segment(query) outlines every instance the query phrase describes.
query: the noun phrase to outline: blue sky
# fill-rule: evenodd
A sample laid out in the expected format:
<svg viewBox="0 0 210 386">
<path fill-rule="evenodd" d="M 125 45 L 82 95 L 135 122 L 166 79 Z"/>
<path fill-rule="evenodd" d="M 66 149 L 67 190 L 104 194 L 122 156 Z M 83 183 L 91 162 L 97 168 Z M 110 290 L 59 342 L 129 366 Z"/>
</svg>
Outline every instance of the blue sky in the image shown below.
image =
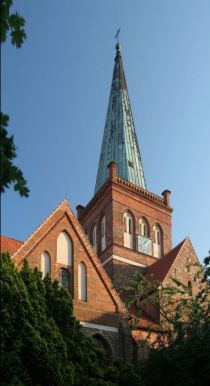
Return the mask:
<svg viewBox="0 0 210 386">
<path fill-rule="evenodd" d="M 2 196 L 2 234 L 24 241 L 64 198 L 68 199 L 74 211 L 77 204 L 86 205 L 93 195 L 114 62 L 116 28 L 121 27 L 120 38 L 125 72 L 144 168 L 148 189 L 159 195 L 166 188 L 172 190 L 171 201 L 173 209 L 173 246 L 189 235 L 200 260 L 204 258 L 210 248 L 210 0 L 204 0 L 65 0 L 41 0 L 31 1 L 15 0 L 15 7 L 26 20 L 27 41 L 21 49 L 15 49 L 8 41 L 2 48 L 2 110 L 10 115 L 9 133 L 13 133 L 18 150 L 17 164 L 23 171 L 31 192 L 29 198 L 22 198 L 10 189 Z"/>
</svg>

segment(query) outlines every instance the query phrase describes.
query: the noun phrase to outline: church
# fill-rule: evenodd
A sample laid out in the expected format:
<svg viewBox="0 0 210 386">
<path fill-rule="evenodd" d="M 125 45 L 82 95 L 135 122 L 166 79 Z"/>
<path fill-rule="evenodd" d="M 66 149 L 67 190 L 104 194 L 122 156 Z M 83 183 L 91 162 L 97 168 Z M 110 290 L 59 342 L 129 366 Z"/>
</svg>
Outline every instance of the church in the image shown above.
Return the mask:
<svg viewBox="0 0 210 386">
<path fill-rule="evenodd" d="M 142 341 L 148 333 L 148 327 L 152 332 L 149 339 L 153 339 L 158 328 L 158 316 L 149 307 L 140 318 L 138 328 L 132 329 L 129 322 L 131 317 L 126 309 L 124 301 L 115 288 L 119 275 L 133 275 L 136 271 L 145 275 L 149 274 L 160 285 L 170 284 L 171 276 L 175 276 L 185 284 L 193 286 L 193 273 L 186 269 L 187 264 L 199 261 L 189 239 L 184 239 L 176 246 L 172 247 L 172 209 L 170 203 L 170 191 L 166 188 L 160 197 L 147 189 L 139 146 L 124 72 L 120 45 L 117 43 L 112 81 L 94 194 L 87 206 L 77 205 L 77 216 L 75 216 L 68 201 L 64 199 L 55 209 L 26 240 L 22 242 L 6 237 L 1 237 L 1 251 L 8 251 L 18 268 L 22 266 L 24 259 L 28 260 L 30 267 L 37 267 L 44 275 L 49 274 L 53 280 L 58 279 L 60 284 L 68 288 L 72 296 L 75 315 L 85 332 L 96 339 L 99 345 L 104 347 L 113 357 L 117 356 L 130 360 L 140 354 Z"/>
</svg>

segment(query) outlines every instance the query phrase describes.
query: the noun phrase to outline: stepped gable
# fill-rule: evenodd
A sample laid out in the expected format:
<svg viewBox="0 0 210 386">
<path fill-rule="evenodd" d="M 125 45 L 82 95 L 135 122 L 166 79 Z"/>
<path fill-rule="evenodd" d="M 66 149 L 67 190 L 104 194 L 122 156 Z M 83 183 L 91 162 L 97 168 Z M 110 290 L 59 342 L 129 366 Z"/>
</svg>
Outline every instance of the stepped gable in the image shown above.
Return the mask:
<svg viewBox="0 0 210 386">
<path fill-rule="evenodd" d="M 67 200 L 63 200 L 59 205 L 43 222 L 32 234 L 25 242 L 15 253 L 13 256 L 15 263 L 20 266 L 25 258 L 27 258 L 32 251 L 49 233 L 52 228 L 66 215 L 71 225 L 84 247 L 93 265 L 101 279 L 105 288 L 107 290 L 113 301 L 116 305 L 119 312 L 124 312 L 125 307 L 113 286 L 101 263 L 83 229 L 73 213 Z"/>
<path fill-rule="evenodd" d="M 1 253 L 6 252 L 7 252 L 12 256 L 23 244 L 23 242 L 9 237 L 2 236 L 0 237 Z"/>
<path fill-rule="evenodd" d="M 177 257 L 187 239 L 185 239 L 163 257 L 153 264 L 147 268 L 146 273 L 146 275 L 150 275 L 153 282 L 162 283 L 169 271 Z"/>
</svg>

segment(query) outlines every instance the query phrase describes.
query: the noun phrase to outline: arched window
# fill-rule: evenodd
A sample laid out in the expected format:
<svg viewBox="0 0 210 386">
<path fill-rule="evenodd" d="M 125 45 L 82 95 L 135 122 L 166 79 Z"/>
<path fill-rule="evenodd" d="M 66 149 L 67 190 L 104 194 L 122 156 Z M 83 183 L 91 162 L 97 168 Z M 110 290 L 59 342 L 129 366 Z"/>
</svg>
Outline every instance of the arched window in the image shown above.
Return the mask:
<svg viewBox="0 0 210 386">
<path fill-rule="evenodd" d="M 43 252 L 41 255 L 41 271 L 44 278 L 48 273 L 50 276 L 51 272 L 51 259 L 48 253 L 47 252 Z"/>
<path fill-rule="evenodd" d="M 146 222 L 142 217 L 139 221 L 139 234 L 142 236 L 147 237 L 149 236 L 148 227 L 148 226 Z"/>
<path fill-rule="evenodd" d="M 100 334 L 94 334 L 93 337 L 98 347 L 105 350 L 109 356 L 110 360 L 111 359 L 113 355 L 111 346 L 109 342 Z"/>
<path fill-rule="evenodd" d="M 67 266 L 71 266 L 72 264 L 72 243 L 70 238 L 66 232 L 64 231 L 60 233 L 57 239 L 57 262 L 61 264 L 63 264 Z"/>
<path fill-rule="evenodd" d="M 128 248 L 133 248 L 133 220 L 132 216 L 129 213 L 125 212 L 123 218 L 124 236 L 124 246 Z"/>
<path fill-rule="evenodd" d="M 160 258 L 161 256 L 162 250 L 162 233 L 160 227 L 157 225 L 156 224 L 153 228 L 153 253 L 154 257 Z"/>
<path fill-rule="evenodd" d="M 95 224 L 92 229 L 91 234 L 91 242 L 94 250 L 97 254 L 97 225 Z"/>
<path fill-rule="evenodd" d="M 70 287 L 70 275 L 69 271 L 63 268 L 62 267 L 59 271 L 59 283 L 63 286 L 69 289 Z"/>
<path fill-rule="evenodd" d="M 86 267 L 84 263 L 80 263 L 78 267 L 78 299 L 83 301 L 86 302 L 87 300 L 87 271 Z"/>
<path fill-rule="evenodd" d="M 104 215 L 101 222 L 101 251 L 103 251 L 106 247 L 106 219 Z"/>
</svg>

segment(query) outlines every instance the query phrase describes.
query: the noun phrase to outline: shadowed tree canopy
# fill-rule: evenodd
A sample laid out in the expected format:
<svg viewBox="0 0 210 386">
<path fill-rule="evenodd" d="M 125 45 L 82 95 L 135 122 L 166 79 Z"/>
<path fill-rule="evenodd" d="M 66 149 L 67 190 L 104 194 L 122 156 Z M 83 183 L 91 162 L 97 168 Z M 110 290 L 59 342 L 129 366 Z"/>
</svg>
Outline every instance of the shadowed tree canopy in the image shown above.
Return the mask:
<svg viewBox="0 0 210 386">
<path fill-rule="evenodd" d="M 164 386 L 184 386 L 188 385 L 199 386 L 209 386 L 210 378 L 210 284 L 209 279 L 210 275 L 210 253 L 204 260 L 204 267 L 197 263 L 187 265 L 186 270 L 190 270 L 195 267 L 193 281 L 198 283 L 197 290 L 193 295 L 191 286 L 186 285 L 172 276 L 170 286 L 164 286 L 159 283 L 154 283 L 150 276 L 146 277 L 137 272 L 133 277 L 129 276 L 123 279 L 127 282 L 117 287 L 123 293 L 128 311 L 136 309 L 136 317 L 133 317 L 133 329 L 138 328 L 139 319 L 145 311 L 145 300 L 154 307 L 158 309 L 161 317 L 156 320 L 160 328 L 156 341 L 154 343 L 154 348 L 149 348 L 147 359 L 138 363 L 139 371 L 141 375 L 145 386 L 161 385 Z M 148 336 L 141 344 L 147 344 L 147 340 L 150 336 L 150 330 L 148 327 Z"/>
<path fill-rule="evenodd" d="M 26 260 L 21 271 L 17 270 L 7 254 L 3 254 L 1 260 L 1 299 L 0 322 L 1 344 L 1 363 L 0 367 L 1 377 L 0 385 L 13 385 L 26 386 L 37 385 L 67 386 L 74 385 L 109 386 L 126 385 L 141 386 L 140 378 L 134 370 L 133 366 L 118 360 L 110 364 L 110 358 L 107 358 L 107 354 L 97 346 L 93 339 L 83 333 L 79 324 L 73 314 L 72 300 L 69 291 L 56 281 L 52 283 L 48 276 L 42 279 L 42 275 L 37 269 L 31 270 Z"/>
</svg>

